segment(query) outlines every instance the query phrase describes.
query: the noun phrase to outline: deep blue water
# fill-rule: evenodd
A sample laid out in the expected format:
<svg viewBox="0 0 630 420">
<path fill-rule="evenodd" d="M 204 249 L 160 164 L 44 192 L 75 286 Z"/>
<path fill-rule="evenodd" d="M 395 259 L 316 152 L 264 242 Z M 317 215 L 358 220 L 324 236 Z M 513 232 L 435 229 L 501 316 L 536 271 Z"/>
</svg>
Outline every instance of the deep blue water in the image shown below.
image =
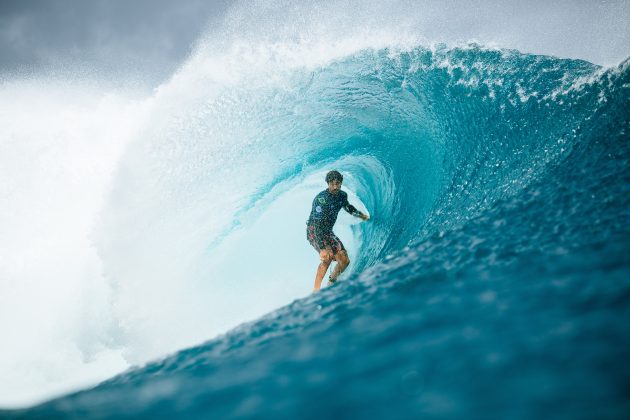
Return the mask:
<svg viewBox="0 0 630 420">
<path fill-rule="evenodd" d="M 294 302 L 215 339 L 129 371 L 91 388 L 20 411 L 0 412 L 0 417 L 17 418 L 492 418 L 626 418 L 630 413 L 630 140 L 630 60 L 606 71 L 587 62 L 471 47 L 461 49 L 417 49 L 405 52 L 365 51 L 314 71 L 293 73 L 291 92 L 263 91 L 250 107 L 255 119 L 265 122 L 258 147 L 277 151 L 277 167 L 252 201 L 258 200 L 276 184 L 331 165 L 352 176 L 354 190 L 374 216 L 372 221 L 354 228 L 362 239 L 351 277 L 332 288 Z"/>
</svg>

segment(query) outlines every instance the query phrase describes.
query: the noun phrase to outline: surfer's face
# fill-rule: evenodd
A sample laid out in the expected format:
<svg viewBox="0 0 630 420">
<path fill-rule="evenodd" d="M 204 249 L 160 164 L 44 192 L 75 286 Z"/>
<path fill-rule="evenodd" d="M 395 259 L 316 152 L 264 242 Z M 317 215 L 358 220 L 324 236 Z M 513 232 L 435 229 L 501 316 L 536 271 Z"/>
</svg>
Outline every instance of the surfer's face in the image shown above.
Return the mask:
<svg viewBox="0 0 630 420">
<path fill-rule="evenodd" d="M 334 180 L 328 183 L 328 189 L 330 193 L 335 194 L 340 190 L 342 184 L 343 183 L 338 180 Z"/>
</svg>

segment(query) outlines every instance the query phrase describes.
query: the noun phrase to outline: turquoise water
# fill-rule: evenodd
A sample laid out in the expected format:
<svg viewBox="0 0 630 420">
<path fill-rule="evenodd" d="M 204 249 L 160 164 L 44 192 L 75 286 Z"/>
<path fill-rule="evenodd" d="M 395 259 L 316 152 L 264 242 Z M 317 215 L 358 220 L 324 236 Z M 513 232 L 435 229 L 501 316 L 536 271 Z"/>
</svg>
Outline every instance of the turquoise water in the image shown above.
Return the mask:
<svg viewBox="0 0 630 420">
<path fill-rule="evenodd" d="M 180 139 L 175 149 L 163 139 L 132 147 L 122 165 L 119 184 L 131 185 L 103 213 L 105 229 L 143 237 L 163 214 L 142 216 L 142 227 L 131 214 L 142 213 L 144 196 L 167 206 L 185 199 L 189 206 L 177 211 L 183 225 L 196 223 L 195 215 L 218 207 L 225 219 L 210 240 L 181 248 L 196 275 L 203 271 L 198 262 L 209 258 L 243 226 L 255 226 L 258 215 L 310 177 L 333 167 L 348 175 L 346 185 L 370 212 L 372 221 L 351 227 L 354 248 L 352 272 L 337 286 L 294 302 L 203 344 L 131 370 L 97 386 L 26 410 L 0 413 L 4 418 L 224 418 L 228 417 L 485 418 L 624 418 L 628 413 L 630 290 L 630 153 L 629 137 L 630 61 L 609 70 L 584 62 L 472 46 L 452 49 L 364 50 L 312 70 L 299 69 L 280 75 L 283 83 L 255 81 L 217 96 L 213 101 L 192 103 L 194 112 L 173 112 L 167 126 Z M 204 195 L 214 179 L 238 178 L 219 206 Z M 130 238 L 120 235 L 99 241 L 99 251 L 107 263 Z M 148 155 L 148 160 L 162 164 L 147 182 L 148 165 L 138 167 L 133 156 Z M 125 277 L 129 273 L 113 265 L 111 275 Z M 215 135 L 219 145 L 202 141 L 207 135 Z M 129 248 L 130 253 L 141 259 L 140 251 Z"/>
</svg>

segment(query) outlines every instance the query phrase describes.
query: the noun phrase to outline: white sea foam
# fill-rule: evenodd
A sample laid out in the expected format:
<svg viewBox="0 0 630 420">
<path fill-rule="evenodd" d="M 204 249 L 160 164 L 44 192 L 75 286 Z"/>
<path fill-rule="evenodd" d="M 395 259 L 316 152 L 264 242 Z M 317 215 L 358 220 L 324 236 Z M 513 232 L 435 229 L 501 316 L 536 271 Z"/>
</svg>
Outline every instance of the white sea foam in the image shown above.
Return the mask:
<svg viewBox="0 0 630 420">
<path fill-rule="evenodd" d="M 149 103 L 102 91 L 97 87 L 79 83 L 47 81 L 5 83 L 0 89 L 0 192 L 3 204 L 0 208 L 0 327 L 3 337 L 0 363 L 2 405 L 20 405 L 49 394 L 91 383 L 127 366 L 109 332 L 115 321 L 110 314 L 110 290 L 103 276 L 101 263 L 90 237 L 92 227 L 107 191 L 108 184 L 118 159 L 148 110 Z"/>
</svg>

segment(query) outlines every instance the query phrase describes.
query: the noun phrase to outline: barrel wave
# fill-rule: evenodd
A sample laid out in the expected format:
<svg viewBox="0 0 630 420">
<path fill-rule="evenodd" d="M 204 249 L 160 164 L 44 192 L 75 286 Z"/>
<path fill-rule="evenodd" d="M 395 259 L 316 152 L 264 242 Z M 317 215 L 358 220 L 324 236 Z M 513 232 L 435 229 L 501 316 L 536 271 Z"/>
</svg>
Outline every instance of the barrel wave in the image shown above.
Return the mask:
<svg viewBox="0 0 630 420">
<path fill-rule="evenodd" d="M 531 418 L 535 416 L 566 418 L 621 418 L 630 411 L 626 390 L 629 379 L 630 213 L 630 60 L 607 70 L 587 62 L 474 46 L 361 49 L 315 65 L 278 65 L 277 49 L 262 58 L 240 45 L 237 65 L 218 72 L 202 54 L 191 60 L 156 96 L 152 121 L 125 153 L 95 236 L 104 267 L 114 286 L 120 338 L 126 343 L 130 360 L 143 363 L 142 355 L 160 356 L 167 349 L 172 355 L 130 370 L 95 387 L 24 410 L 1 413 L 10 417 L 246 418 L 348 416 L 359 418 Z M 353 263 L 339 285 L 307 297 L 318 260 L 302 236 L 311 198 L 323 187 L 323 175 L 329 169 L 341 170 L 352 199 L 372 215 L 368 223 L 337 222 Z M 235 312 L 248 322 L 201 345 L 193 345 L 225 325 Z M 200 325 L 189 335 L 179 332 L 182 323 Z"/>
</svg>

